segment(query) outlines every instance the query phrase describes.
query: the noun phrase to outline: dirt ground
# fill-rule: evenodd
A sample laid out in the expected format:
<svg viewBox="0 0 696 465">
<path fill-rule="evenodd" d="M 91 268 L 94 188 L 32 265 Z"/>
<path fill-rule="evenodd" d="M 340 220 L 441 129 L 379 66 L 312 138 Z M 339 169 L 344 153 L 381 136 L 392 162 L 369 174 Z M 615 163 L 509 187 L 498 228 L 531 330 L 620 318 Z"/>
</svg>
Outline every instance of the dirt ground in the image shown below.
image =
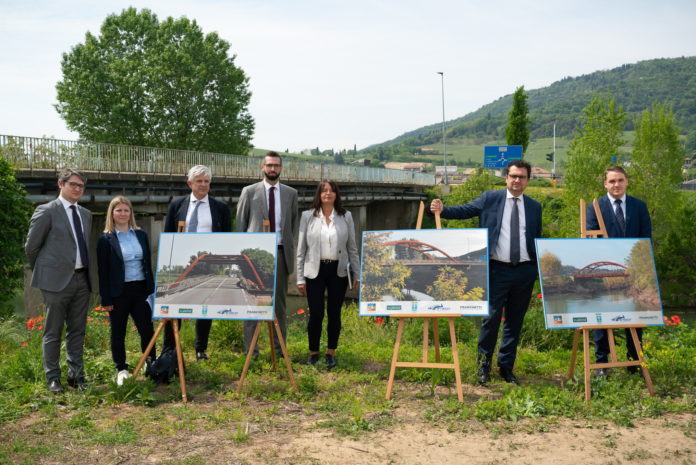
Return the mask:
<svg viewBox="0 0 696 465">
<path fill-rule="evenodd" d="M 166 437 L 166 444 L 155 433 L 136 445 L 95 446 L 89 450 L 64 444 L 66 449 L 60 460 L 52 459 L 40 462 L 44 464 L 118 465 L 133 464 L 298 465 L 396 464 L 403 465 L 456 464 L 486 465 L 491 464 L 553 465 L 570 464 L 656 464 L 683 465 L 696 463 L 695 417 L 691 415 L 671 415 L 636 422 L 634 427 L 620 427 L 610 423 L 592 423 L 545 419 L 546 427 L 540 429 L 538 421 L 505 422 L 483 428 L 479 422 L 448 428 L 425 420 L 416 398 L 395 409 L 393 421 L 374 432 L 365 432 L 357 436 L 341 436 L 331 429 L 316 427 L 317 418 L 305 413 L 299 405 L 290 403 L 275 406 L 277 417 L 271 424 L 267 422 L 243 421 L 236 431 L 208 426 L 202 430 L 184 431 Z M 138 413 L 124 411 L 122 406 L 113 415 L 121 416 Z M 199 408 L 215 410 L 216 403 L 203 404 Z M 23 425 L 15 425 L 17 433 Z"/>
</svg>

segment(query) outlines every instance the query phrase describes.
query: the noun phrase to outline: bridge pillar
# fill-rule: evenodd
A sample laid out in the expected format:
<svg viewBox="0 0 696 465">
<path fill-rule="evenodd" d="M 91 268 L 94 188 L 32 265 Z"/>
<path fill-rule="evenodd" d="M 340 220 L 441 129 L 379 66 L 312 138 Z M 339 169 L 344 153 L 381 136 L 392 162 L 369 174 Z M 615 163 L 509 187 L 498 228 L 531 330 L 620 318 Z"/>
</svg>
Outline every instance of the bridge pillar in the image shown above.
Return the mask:
<svg viewBox="0 0 696 465">
<path fill-rule="evenodd" d="M 414 229 L 418 211 L 419 203 L 415 201 L 394 200 L 392 201 L 371 202 L 367 207 L 367 213 L 366 230 L 385 230 Z"/>
</svg>

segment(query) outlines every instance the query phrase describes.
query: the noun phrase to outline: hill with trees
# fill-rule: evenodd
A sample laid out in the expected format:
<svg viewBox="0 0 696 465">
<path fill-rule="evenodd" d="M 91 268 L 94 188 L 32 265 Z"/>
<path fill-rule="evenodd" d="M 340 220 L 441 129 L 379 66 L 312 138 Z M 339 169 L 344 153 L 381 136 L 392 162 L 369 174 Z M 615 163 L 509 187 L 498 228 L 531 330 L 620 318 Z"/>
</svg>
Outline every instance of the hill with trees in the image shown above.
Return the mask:
<svg viewBox="0 0 696 465">
<path fill-rule="evenodd" d="M 576 77 L 566 77 L 546 87 L 527 91 L 530 122 L 530 132 L 532 139 L 551 136 L 555 122 L 557 137 L 571 137 L 575 129 L 579 126 L 582 110 L 591 100 L 593 94 L 610 93 L 623 108 L 627 116 L 624 130 L 632 132 L 636 120 L 642 111 L 649 109 L 655 102 L 670 105 L 684 134 L 696 133 L 696 57 L 664 58 L 643 61 Z M 469 114 L 446 122 L 446 134 L 448 139 L 467 138 L 504 139 L 508 112 L 512 108 L 513 94 L 509 94 L 494 101 Z M 441 139 L 441 123 L 436 123 L 403 134 L 391 140 L 365 148 L 366 152 L 376 152 L 379 148 L 397 145 L 417 147 L 438 143 Z"/>
</svg>

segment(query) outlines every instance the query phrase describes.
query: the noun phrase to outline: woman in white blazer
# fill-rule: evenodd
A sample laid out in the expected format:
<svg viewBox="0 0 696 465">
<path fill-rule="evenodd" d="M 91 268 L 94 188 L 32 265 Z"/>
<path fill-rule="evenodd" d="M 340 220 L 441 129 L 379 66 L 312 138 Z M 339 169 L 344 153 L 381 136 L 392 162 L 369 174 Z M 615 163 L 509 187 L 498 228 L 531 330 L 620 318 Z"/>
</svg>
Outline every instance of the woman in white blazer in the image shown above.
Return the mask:
<svg viewBox="0 0 696 465">
<path fill-rule="evenodd" d="M 342 207 L 339 190 L 335 182 L 331 180 L 323 180 L 319 184 L 315 194 L 312 208 L 303 212 L 300 223 L 297 257 L 297 284 L 301 294 L 307 296 L 309 311 L 308 334 L 310 356 L 307 365 L 315 365 L 318 361 L 322 326 L 325 309 L 328 316 L 327 330 L 328 338 L 326 357 L 326 364 L 329 369 L 337 365 L 335 355 L 341 328 L 341 310 L 347 286 L 350 278 L 353 287 L 358 286 L 359 263 L 355 238 L 355 231 L 351 213 Z M 328 303 L 325 307 L 324 296 L 326 290 Z"/>
</svg>

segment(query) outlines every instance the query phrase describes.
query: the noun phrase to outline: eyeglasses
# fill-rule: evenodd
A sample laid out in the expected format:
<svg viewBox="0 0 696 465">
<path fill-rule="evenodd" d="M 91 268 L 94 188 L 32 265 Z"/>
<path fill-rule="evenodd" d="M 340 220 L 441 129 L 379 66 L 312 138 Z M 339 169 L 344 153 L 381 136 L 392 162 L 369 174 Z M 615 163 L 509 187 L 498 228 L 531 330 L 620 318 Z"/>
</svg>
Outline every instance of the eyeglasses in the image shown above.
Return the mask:
<svg viewBox="0 0 696 465">
<path fill-rule="evenodd" d="M 517 181 L 526 180 L 527 178 L 527 176 L 523 175 L 508 175 L 508 177 L 512 179 Z"/>
<path fill-rule="evenodd" d="M 85 184 L 68 181 L 66 184 L 71 188 L 74 189 L 78 189 L 82 190 L 85 188 Z"/>
<path fill-rule="evenodd" d="M 283 165 L 277 164 L 265 164 L 264 166 L 269 168 L 276 169 L 280 168 Z"/>
</svg>

